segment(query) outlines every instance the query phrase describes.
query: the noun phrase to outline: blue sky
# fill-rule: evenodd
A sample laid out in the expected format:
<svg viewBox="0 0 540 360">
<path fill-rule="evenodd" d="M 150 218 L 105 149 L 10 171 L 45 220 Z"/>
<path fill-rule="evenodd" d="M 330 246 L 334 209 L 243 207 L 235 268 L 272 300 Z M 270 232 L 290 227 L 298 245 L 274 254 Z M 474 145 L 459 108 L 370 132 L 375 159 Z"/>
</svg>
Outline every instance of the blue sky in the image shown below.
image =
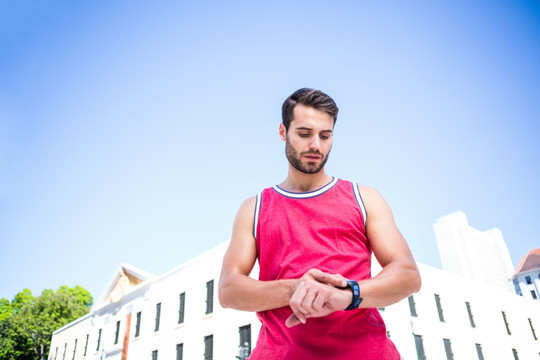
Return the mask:
<svg viewBox="0 0 540 360">
<path fill-rule="evenodd" d="M 481 230 L 500 227 L 515 265 L 531 249 L 539 247 L 540 184 L 540 2 L 536 1 L 391 1 L 383 2 L 349 1 L 195 2 L 173 1 L 144 2 L 122 1 L 58 1 L 1 2 L 0 6 L 0 250 L 0 296 L 10 299 L 25 287 L 38 296 L 43 289 L 82 285 L 97 299 L 120 264 L 125 262 L 159 275 L 229 238 L 236 210 L 244 199 L 285 179 L 287 168 L 283 145 L 278 136 L 281 103 L 292 91 L 305 86 L 321 89 L 333 97 L 340 108 L 327 173 L 377 188 L 392 206 L 397 223 L 419 262 L 441 267 L 432 226 L 439 217 L 460 210 L 467 214 L 470 225 Z"/>
</svg>

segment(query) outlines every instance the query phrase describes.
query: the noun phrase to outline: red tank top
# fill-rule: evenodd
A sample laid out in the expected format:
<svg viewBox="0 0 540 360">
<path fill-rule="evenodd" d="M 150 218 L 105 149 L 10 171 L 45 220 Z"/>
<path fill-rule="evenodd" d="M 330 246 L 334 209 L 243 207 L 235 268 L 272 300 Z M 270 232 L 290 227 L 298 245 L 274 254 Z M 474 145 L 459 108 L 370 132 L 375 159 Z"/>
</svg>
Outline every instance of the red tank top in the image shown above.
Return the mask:
<svg viewBox="0 0 540 360">
<path fill-rule="evenodd" d="M 276 186 L 266 189 L 257 196 L 254 227 L 260 270 L 259 279 L 265 281 L 270 280 L 299 278 L 310 269 L 316 268 L 329 273 L 338 273 L 349 279 L 360 280 L 371 278 L 371 250 L 365 228 L 365 210 L 358 187 L 355 183 L 334 178 L 330 183 L 318 190 L 306 193 L 290 193 Z M 285 322 L 292 312 L 289 306 L 256 313 L 262 324 L 258 339 L 250 360 L 350 360 L 354 359 L 393 360 L 400 358 L 398 351 L 387 336 L 384 323 L 377 309 L 360 309 L 349 311 L 338 311 L 326 317 L 308 319 L 306 324 L 301 324 L 292 328 L 286 328 Z"/>
</svg>

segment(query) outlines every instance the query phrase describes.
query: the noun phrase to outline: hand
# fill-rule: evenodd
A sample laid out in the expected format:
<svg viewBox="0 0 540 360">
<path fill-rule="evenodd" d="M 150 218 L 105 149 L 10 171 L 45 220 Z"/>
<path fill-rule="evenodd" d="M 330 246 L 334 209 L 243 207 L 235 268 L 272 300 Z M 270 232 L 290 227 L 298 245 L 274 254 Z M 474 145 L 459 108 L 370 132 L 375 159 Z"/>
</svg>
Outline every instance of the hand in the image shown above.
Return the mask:
<svg viewBox="0 0 540 360">
<path fill-rule="evenodd" d="M 338 310 L 342 310 L 348 306 L 352 300 L 352 291 L 343 288 L 346 287 L 346 279 L 342 276 L 338 274 L 331 274 L 325 273 L 317 269 L 311 269 L 298 280 L 289 304 L 294 313 L 286 320 L 286 327 L 292 327 L 302 323 L 306 323 L 308 317 L 321 317 L 326 316 Z"/>
</svg>

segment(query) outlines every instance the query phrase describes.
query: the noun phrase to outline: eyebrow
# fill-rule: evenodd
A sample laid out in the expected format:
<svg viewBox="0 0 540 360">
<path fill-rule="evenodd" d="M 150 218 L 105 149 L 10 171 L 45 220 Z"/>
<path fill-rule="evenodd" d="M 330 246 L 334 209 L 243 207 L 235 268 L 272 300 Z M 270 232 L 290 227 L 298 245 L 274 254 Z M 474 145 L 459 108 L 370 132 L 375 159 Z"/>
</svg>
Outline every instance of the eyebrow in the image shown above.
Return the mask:
<svg viewBox="0 0 540 360">
<path fill-rule="evenodd" d="M 306 131 L 311 131 L 314 129 L 307 127 L 298 127 L 296 128 L 295 129 L 295 130 Z M 334 131 L 330 129 L 326 129 L 328 130 L 323 130 L 320 132 L 328 132 L 332 133 Z"/>
</svg>

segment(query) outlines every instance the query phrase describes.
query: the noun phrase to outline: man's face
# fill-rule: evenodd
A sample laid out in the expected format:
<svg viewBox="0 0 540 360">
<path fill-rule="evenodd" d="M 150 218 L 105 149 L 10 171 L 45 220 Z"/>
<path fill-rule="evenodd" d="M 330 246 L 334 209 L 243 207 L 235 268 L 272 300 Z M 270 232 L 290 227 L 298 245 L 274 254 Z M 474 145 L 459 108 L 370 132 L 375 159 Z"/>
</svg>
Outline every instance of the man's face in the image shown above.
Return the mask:
<svg viewBox="0 0 540 360">
<path fill-rule="evenodd" d="M 323 111 L 318 110 L 299 104 L 295 106 L 293 113 L 293 119 L 287 132 L 283 124 L 280 125 L 280 136 L 286 143 L 286 156 L 292 166 L 297 170 L 303 173 L 310 174 L 318 173 L 324 166 L 328 158 L 332 145 L 332 137 L 334 121 L 332 117 Z"/>
</svg>

